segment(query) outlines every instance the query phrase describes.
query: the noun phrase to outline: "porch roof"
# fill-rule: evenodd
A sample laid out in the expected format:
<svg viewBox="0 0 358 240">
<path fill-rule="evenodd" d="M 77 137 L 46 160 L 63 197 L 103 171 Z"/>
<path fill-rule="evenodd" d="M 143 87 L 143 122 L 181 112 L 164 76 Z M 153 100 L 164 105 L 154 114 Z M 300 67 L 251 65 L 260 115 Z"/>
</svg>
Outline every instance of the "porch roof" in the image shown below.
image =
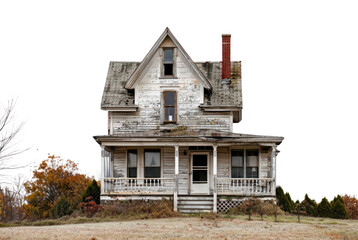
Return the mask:
<svg viewBox="0 0 358 240">
<path fill-rule="evenodd" d="M 94 139 L 100 144 L 106 142 L 197 142 L 220 143 L 270 143 L 278 145 L 283 141 L 284 137 L 275 136 L 253 135 L 250 134 L 234 133 L 216 130 L 209 130 L 205 129 L 195 130 L 190 130 L 185 127 L 178 127 L 177 129 L 140 131 L 134 132 L 127 132 L 115 135 L 110 135 L 94 136 Z"/>
</svg>

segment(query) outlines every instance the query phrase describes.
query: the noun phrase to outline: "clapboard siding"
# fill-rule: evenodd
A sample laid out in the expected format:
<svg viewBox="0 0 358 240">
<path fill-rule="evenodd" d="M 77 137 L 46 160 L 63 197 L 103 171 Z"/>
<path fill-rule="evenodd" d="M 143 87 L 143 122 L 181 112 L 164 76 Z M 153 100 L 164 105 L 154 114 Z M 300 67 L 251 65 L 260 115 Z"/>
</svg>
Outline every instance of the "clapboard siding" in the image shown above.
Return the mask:
<svg viewBox="0 0 358 240">
<path fill-rule="evenodd" d="M 187 194 L 188 192 L 188 159 L 189 161 L 188 155 L 186 156 L 184 155 L 184 151 L 188 151 L 188 147 L 180 147 L 179 150 L 179 178 L 178 180 L 179 184 L 178 189 L 179 187 L 179 194 Z M 175 154 L 174 147 L 166 147 L 164 148 L 163 149 L 163 156 L 164 154 L 163 161 L 163 177 L 166 178 L 174 178 L 175 170 Z"/>
<path fill-rule="evenodd" d="M 268 155 L 269 155 L 267 151 L 261 151 L 260 161 L 261 159 L 260 166 L 260 170 L 259 177 L 262 178 L 266 178 L 270 177 L 268 175 L 269 171 L 268 160 Z"/>
<path fill-rule="evenodd" d="M 158 50 L 155 54 L 151 62 L 137 81 L 135 87 L 135 103 L 138 107 L 137 112 L 131 114 L 111 113 L 110 118 L 110 126 L 112 134 L 119 134 L 125 132 L 130 132 L 152 130 L 157 129 L 163 125 L 163 91 L 168 90 L 177 91 L 177 124 L 197 129 L 212 129 L 224 131 L 232 131 L 232 117 L 229 112 L 220 112 L 214 115 L 204 113 L 198 106 L 204 102 L 204 89 L 202 83 L 199 82 L 186 63 L 183 55 L 179 52 L 176 58 L 176 64 L 177 78 L 171 79 L 165 79 L 161 78 L 161 71 L 162 59 Z M 171 127 L 176 129 L 176 125 L 169 126 L 165 125 L 166 128 Z"/>
<path fill-rule="evenodd" d="M 117 178 L 122 177 L 126 177 L 126 165 L 127 167 L 126 160 L 126 149 L 124 148 L 116 148 L 113 154 L 114 155 L 113 160 L 113 168 L 114 174 L 113 172 L 113 177 Z"/>
<path fill-rule="evenodd" d="M 230 152 L 229 148 L 225 147 L 218 147 L 217 150 L 217 172 L 217 176 L 220 178 L 224 178 L 231 177 L 229 173 L 230 153 Z"/>
</svg>

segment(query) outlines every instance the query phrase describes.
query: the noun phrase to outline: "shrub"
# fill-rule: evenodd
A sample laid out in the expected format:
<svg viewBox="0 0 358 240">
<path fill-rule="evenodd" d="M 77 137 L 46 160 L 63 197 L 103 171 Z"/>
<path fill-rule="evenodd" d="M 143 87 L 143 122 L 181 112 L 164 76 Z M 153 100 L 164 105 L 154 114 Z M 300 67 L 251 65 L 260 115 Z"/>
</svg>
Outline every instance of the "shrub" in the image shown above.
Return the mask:
<svg viewBox="0 0 358 240">
<path fill-rule="evenodd" d="M 253 214 L 259 214 L 261 218 L 262 221 L 263 219 L 263 215 L 274 216 L 275 216 L 275 221 L 277 221 L 277 216 L 282 214 L 284 213 L 280 208 L 280 207 L 276 205 L 274 201 L 263 201 L 254 198 L 249 200 L 242 202 L 242 204 L 235 208 L 233 208 L 228 212 L 231 214 L 246 214 L 249 216 L 249 220 L 251 220 L 252 213 Z"/>
<path fill-rule="evenodd" d="M 304 213 L 305 214 L 311 216 L 318 216 L 317 211 L 317 203 L 313 200 L 310 199 L 306 193 L 305 198 L 301 203 L 301 208 Z"/>
<path fill-rule="evenodd" d="M 284 193 L 283 189 L 280 186 L 276 188 L 277 205 L 281 207 L 283 211 L 289 212 L 291 213 L 294 209 L 294 203 L 291 198 L 289 193 L 288 192 Z"/>
<path fill-rule="evenodd" d="M 175 217 L 181 215 L 173 210 L 173 202 L 170 200 L 163 199 L 160 201 L 147 202 L 143 201 L 125 201 L 115 202 L 111 204 L 105 205 L 103 207 L 95 216 L 102 217 L 111 217 L 120 216 L 125 218 L 129 218 L 133 217 L 136 218 L 140 217 L 149 218 L 158 218 Z"/>
<path fill-rule="evenodd" d="M 319 204 L 317 208 L 317 210 L 318 216 L 323 217 L 331 217 L 332 215 L 332 207 L 331 205 L 325 197 L 324 197 L 320 203 Z"/>
<path fill-rule="evenodd" d="M 356 197 L 352 196 L 344 195 L 342 198 L 345 205 L 346 209 L 347 210 L 349 219 L 358 219 L 358 199 Z"/>
<path fill-rule="evenodd" d="M 100 195 L 101 191 L 99 186 L 98 185 L 96 180 L 94 178 L 92 181 L 87 187 L 82 195 L 82 202 L 85 202 L 85 199 L 88 197 L 92 197 L 94 202 L 97 204 L 100 204 Z"/>
<path fill-rule="evenodd" d="M 52 211 L 52 215 L 56 218 L 60 218 L 60 217 L 72 214 L 73 210 L 72 210 L 70 202 L 69 202 L 65 196 L 63 196 L 59 198 L 59 199 L 56 203 Z"/>
<path fill-rule="evenodd" d="M 96 203 L 96 202 L 92 200 L 93 198 L 92 196 L 85 198 L 85 202 L 84 202 L 80 204 L 83 211 L 87 217 L 93 217 L 97 212 L 97 211 L 101 209 L 101 206 L 97 204 Z"/>
<path fill-rule="evenodd" d="M 348 213 L 346 208 L 343 202 L 338 200 L 337 201 L 333 201 L 332 208 L 332 213 L 331 217 L 333 218 L 344 219 L 348 219 Z"/>
</svg>

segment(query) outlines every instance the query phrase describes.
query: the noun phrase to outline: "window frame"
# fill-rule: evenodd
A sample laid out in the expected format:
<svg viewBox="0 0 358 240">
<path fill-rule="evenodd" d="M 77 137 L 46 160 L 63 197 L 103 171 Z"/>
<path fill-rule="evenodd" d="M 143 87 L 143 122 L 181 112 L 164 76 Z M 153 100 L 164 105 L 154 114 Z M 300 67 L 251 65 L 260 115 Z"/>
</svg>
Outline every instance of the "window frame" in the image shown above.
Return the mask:
<svg viewBox="0 0 358 240">
<path fill-rule="evenodd" d="M 148 148 L 150 149 L 144 149 L 143 154 L 143 177 L 151 179 L 152 178 L 157 178 L 155 177 L 146 177 L 146 168 L 159 168 L 159 175 L 158 179 L 160 179 L 162 175 L 162 152 L 160 148 L 158 149 L 152 149 Z M 146 164 L 146 160 L 145 155 L 146 157 L 146 152 L 159 152 L 159 167 L 147 167 Z"/>
<path fill-rule="evenodd" d="M 230 151 L 230 155 L 229 164 L 230 168 L 229 175 L 230 173 L 230 178 L 237 179 L 256 179 L 260 178 L 261 172 L 260 173 L 261 168 L 260 163 L 261 165 L 261 152 L 259 148 L 231 148 Z M 243 173 L 244 177 L 240 178 L 233 178 L 232 175 L 232 167 L 233 169 L 232 162 L 232 158 L 233 154 L 231 153 L 234 151 L 243 151 L 244 155 L 243 164 Z M 258 155 L 258 163 L 256 169 L 257 167 L 257 178 L 249 177 L 247 177 L 247 151 L 257 151 Z"/>
<path fill-rule="evenodd" d="M 162 67 L 163 65 L 162 70 L 163 68 L 162 72 L 162 76 L 165 78 L 173 78 L 175 74 L 174 75 L 174 71 L 175 59 L 174 61 L 175 52 L 173 47 L 165 47 L 167 48 L 163 48 Z M 165 50 L 171 50 L 172 52 L 172 62 L 165 62 Z M 165 70 L 165 66 L 169 64 L 171 64 L 172 70 L 172 74 L 170 75 L 166 75 L 165 72 L 166 74 Z"/>
<path fill-rule="evenodd" d="M 171 90 L 167 90 L 163 91 L 163 123 L 177 123 L 177 91 Z M 174 121 L 167 121 L 166 118 L 165 113 L 166 115 L 166 107 L 174 107 L 175 112 L 174 113 Z M 165 100 L 165 94 L 168 92 L 174 92 L 174 105 L 166 105 Z"/>
<path fill-rule="evenodd" d="M 138 178 L 138 162 L 139 164 L 138 159 L 139 161 L 138 156 L 138 149 L 127 149 L 127 155 L 126 153 L 127 160 L 126 158 L 127 162 L 126 160 L 127 168 L 127 178 Z M 128 160 L 129 162 L 129 154 L 131 151 L 135 151 L 136 153 L 136 167 L 129 167 Z M 136 170 L 136 177 L 130 177 L 129 174 L 129 169 L 131 168 L 135 168 Z"/>
</svg>

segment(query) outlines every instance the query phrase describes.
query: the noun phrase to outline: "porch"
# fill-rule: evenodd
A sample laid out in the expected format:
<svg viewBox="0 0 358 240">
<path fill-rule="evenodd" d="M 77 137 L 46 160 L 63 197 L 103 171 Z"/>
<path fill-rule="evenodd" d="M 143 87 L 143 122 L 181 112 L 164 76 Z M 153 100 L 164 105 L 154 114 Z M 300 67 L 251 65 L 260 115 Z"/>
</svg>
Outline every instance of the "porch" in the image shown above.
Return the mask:
<svg viewBox="0 0 358 240">
<path fill-rule="evenodd" d="M 217 212 L 218 196 L 242 197 L 274 197 L 276 185 L 275 180 L 276 156 L 276 146 L 243 146 L 216 144 L 204 145 L 194 148 L 183 143 L 172 146 L 161 146 L 147 145 L 138 147 L 132 146 L 121 147 L 115 146 L 102 146 L 102 158 L 101 199 L 159 199 L 163 197 L 173 199 L 174 210 L 183 212 L 189 209 L 202 209 Z M 236 158 L 235 154 L 238 150 L 243 152 L 241 159 L 246 160 L 246 149 L 257 149 L 258 156 L 257 158 L 258 164 L 256 169 L 251 169 L 257 171 L 257 177 L 234 177 L 234 169 Z M 149 177 L 148 174 L 153 175 L 156 170 L 151 172 L 146 167 L 146 152 L 150 153 L 157 152 L 159 156 L 158 164 L 152 162 L 153 166 L 158 166 L 159 177 Z M 249 164 L 251 160 L 247 157 L 247 163 L 243 163 L 241 172 L 246 176 L 250 169 Z M 133 153 L 135 153 L 135 164 L 130 163 Z M 130 166 L 135 167 L 135 177 Z M 206 199 L 201 200 L 200 195 Z"/>
</svg>

